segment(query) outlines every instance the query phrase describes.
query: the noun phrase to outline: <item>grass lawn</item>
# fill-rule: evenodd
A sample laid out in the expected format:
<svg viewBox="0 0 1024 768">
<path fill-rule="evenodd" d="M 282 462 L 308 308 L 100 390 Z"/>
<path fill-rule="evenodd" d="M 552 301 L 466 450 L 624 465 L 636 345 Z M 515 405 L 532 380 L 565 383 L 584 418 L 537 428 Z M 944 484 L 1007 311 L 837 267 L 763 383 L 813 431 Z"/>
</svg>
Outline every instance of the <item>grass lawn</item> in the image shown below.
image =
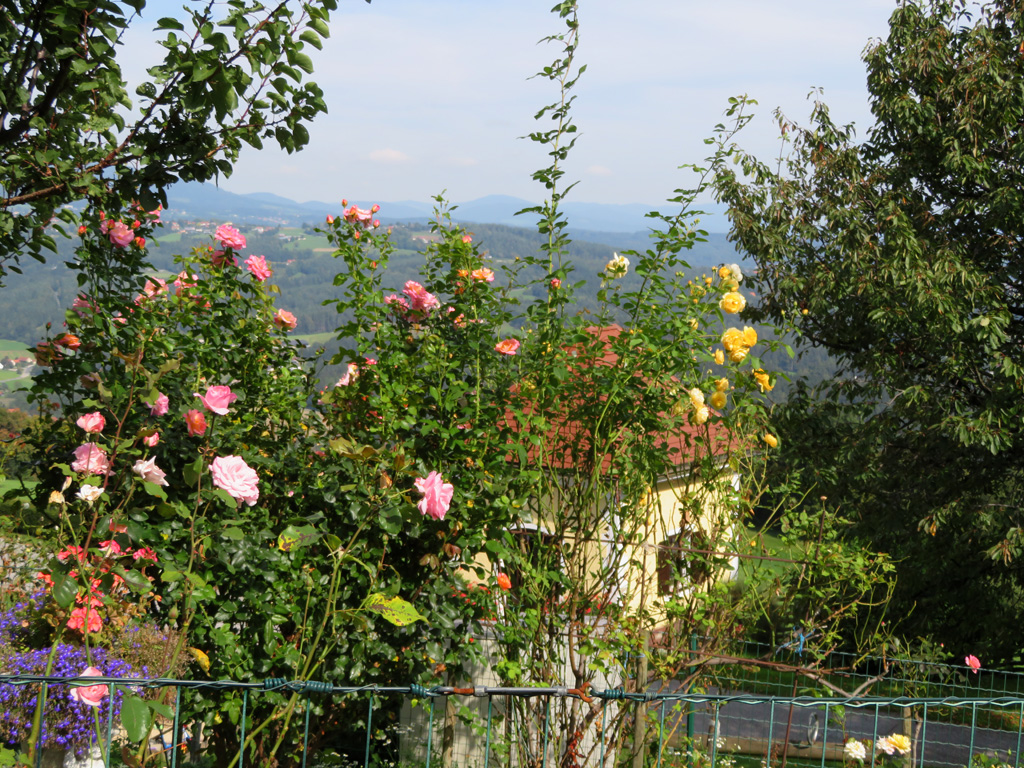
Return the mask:
<svg viewBox="0 0 1024 768">
<path fill-rule="evenodd" d="M 27 351 L 29 347 L 21 342 L 5 339 L 0 339 L 0 355 L 4 355 L 6 353 Z"/>
<path fill-rule="evenodd" d="M 333 340 L 336 335 L 334 332 L 323 332 L 323 333 L 300 335 L 297 338 L 305 343 L 312 345 L 318 345 L 327 343 Z"/>
</svg>

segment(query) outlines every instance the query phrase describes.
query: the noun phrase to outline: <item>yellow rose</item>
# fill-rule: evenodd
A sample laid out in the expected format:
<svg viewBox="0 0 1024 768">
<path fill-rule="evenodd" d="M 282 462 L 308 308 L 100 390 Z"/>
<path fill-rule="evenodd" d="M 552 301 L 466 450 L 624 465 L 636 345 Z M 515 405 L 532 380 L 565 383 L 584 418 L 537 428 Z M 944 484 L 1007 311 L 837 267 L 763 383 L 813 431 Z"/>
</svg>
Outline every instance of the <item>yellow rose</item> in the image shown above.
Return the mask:
<svg viewBox="0 0 1024 768">
<path fill-rule="evenodd" d="M 691 413 L 690 419 L 694 424 L 699 425 L 704 424 L 708 419 L 710 415 L 710 411 L 706 405 L 701 405 L 700 407 L 696 407 Z"/>
<path fill-rule="evenodd" d="M 727 292 L 722 298 L 719 303 L 720 307 L 724 312 L 732 314 L 738 313 L 744 309 L 746 305 L 746 301 L 740 293 L 736 292 Z"/>
<path fill-rule="evenodd" d="M 764 442 L 773 448 L 777 447 L 778 443 L 777 439 L 774 435 L 770 433 L 766 433 L 763 437 Z"/>
<path fill-rule="evenodd" d="M 689 323 L 690 327 L 694 330 L 698 330 L 699 326 L 699 321 L 695 318 L 690 318 Z"/>
<path fill-rule="evenodd" d="M 720 392 L 725 392 L 729 390 L 730 384 L 728 378 L 723 377 L 715 381 L 716 390 Z"/>
<path fill-rule="evenodd" d="M 746 326 L 742 333 L 744 345 L 749 348 L 756 344 L 758 339 L 756 330 L 752 327 Z"/>
<path fill-rule="evenodd" d="M 703 392 L 698 388 L 691 388 L 688 393 L 692 404 L 695 409 L 705 404 L 705 398 Z"/>
<path fill-rule="evenodd" d="M 717 409 L 722 409 L 726 405 L 727 399 L 725 392 L 717 391 L 711 395 L 710 402 L 712 406 Z"/>
<path fill-rule="evenodd" d="M 727 266 L 720 267 L 718 272 L 719 276 L 723 280 L 731 276 L 731 269 Z"/>
<path fill-rule="evenodd" d="M 722 281 L 722 285 L 727 291 L 731 291 L 733 292 L 738 291 L 739 284 L 736 280 L 732 279 L 726 279 Z"/>
<path fill-rule="evenodd" d="M 724 354 L 723 350 L 719 349 L 714 351 L 714 360 L 716 364 L 720 365 L 724 365 Z"/>
<path fill-rule="evenodd" d="M 752 372 L 754 377 L 757 380 L 762 392 L 770 391 L 774 388 L 770 381 L 769 374 L 762 369 L 758 369 Z"/>
<path fill-rule="evenodd" d="M 729 359 L 735 363 L 740 363 L 745 359 L 748 353 L 748 348 L 741 346 L 730 352 Z"/>
<path fill-rule="evenodd" d="M 731 352 L 743 346 L 744 346 L 744 332 L 736 328 L 728 328 L 722 335 L 721 342 L 726 351 Z"/>
</svg>

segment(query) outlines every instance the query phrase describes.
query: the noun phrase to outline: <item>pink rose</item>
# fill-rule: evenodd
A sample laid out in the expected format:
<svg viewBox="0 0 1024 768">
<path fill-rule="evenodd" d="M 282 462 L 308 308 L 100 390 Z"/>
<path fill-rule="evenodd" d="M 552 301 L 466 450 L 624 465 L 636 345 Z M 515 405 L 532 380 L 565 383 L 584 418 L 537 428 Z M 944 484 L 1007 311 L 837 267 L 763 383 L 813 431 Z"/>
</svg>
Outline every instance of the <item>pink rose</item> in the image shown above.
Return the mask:
<svg viewBox="0 0 1024 768">
<path fill-rule="evenodd" d="M 273 319 L 274 324 L 279 328 L 289 331 L 295 329 L 297 325 L 297 320 L 294 314 L 282 309 L 279 309 L 274 316 Z"/>
<path fill-rule="evenodd" d="M 167 395 L 163 393 L 159 393 L 157 398 L 150 407 L 151 415 L 159 417 L 165 415 L 169 409 L 169 399 Z"/>
<path fill-rule="evenodd" d="M 347 222 L 365 225 L 369 223 L 372 217 L 372 211 L 359 208 L 353 204 L 349 209 L 344 211 L 344 217 Z"/>
<path fill-rule="evenodd" d="M 558 278 L 553 278 L 550 282 L 551 288 L 556 290 L 561 287 L 561 280 Z"/>
<path fill-rule="evenodd" d="M 258 483 L 259 479 L 257 473 L 239 456 L 216 457 L 211 464 L 211 470 L 214 485 L 224 490 L 233 497 L 252 506 L 256 503 L 259 497 Z"/>
<path fill-rule="evenodd" d="M 71 688 L 70 694 L 71 698 L 78 702 L 93 707 L 99 707 L 104 697 L 108 695 L 109 689 L 107 684 L 99 684 L 90 686 L 76 686 Z M 89 665 L 80 675 L 80 677 L 104 677 L 102 671 Z"/>
<path fill-rule="evenodd" d="M 105 420 L 102 414 L 98 412 L 93 412 L 80 416 L 75 423 L 87 433 L 101 433 L 105 426 Z"/>
<path fill-rule="evenodd" d="M 143 438 L 143 442 L 146 446 L 150 447 L 154 447 L 158 444 L 159 440 L 159 432 L 155 432 L 150 435 Z"/>
<path fill-rule="evenodd" d="M 117 221 L 110 226 L 107 233 L 112 243 L 120 247 L 125 247 L 131 243 L 135 236 L 133 230 L 131 229 L 121 221 Z"/>
<path fill-rule="evenodd" d="M 981 668 L 981 662 L 976 656 L 972 655 L 965 656 L 965 662 L 967 666 L 971 669 L 973 673 L 977 674 L 979 669 Z"/>
<path fill-rule="evenodd" d="M 454 489 L 453 485 L 445 483 L 441 474 L 435 471 L 431 471 L 426 478 L 417 478 L 414 482 L 415 489 L 424 495 L 417 506 L 422 514 L 430 516 L 438 520 L 443 520 L 452 500 Z"/>
<path fill-rule="evenodd" d="M 272 276 L 272 270 L 267 264 L 264 256 L 260 256 L 252 255 L 245 261 L 245 265 L 256 280 L 262 282 L 268 279 Z"/>
<path fill-rule="evenodd" d="M 510 356 L 515 355 L 520 347 L 520 342 L 515 339 L 505 339 L 495 345 L 495 350 L 501 354 Z"/>
<path fill-rule="evenodd" d="M 74 450 L 75 461 L 71 465 L 72 471 L 90 474 L 105 475 L 110 474 L 110 467 L 107 455 L 101 447 L 92 443 L 86 443 Z"/>
<path fill-rule="evenodd" d="M 394 312 L 404 319 L 408 319 L 410 308 L 409 303 L 405 297 L 391 294 L 385 297 L 384 302 Z"/>
<path fill-rule="evenodd" d="M 239 397 L 227 386 L 216 385 L 209 387 L 205 395 L 194 393 L 195 397 L 199 397 L 204 406 L 213 413 L 220 415 L 226 415 L 229 410 L 229 406 Z"/>
<path fill-rule="evenodd" d="M 139 476 L 145 482 L 154 483 L 161 486 L 168 486 L 165 473 L 156 465 L 155 458 L 151 458 L 146 460 L 137 460 L 133 466 L 133 472 Z"/>
<path fill-rule="evenodd" d="M 202 436 L 205 432 L 207 428 L 207 424 L 205 414 L 201 411 L 193 409 L 189 411 L 185 414 L 185 418 L 188 429 L 189 436 Z"/>
<path fill-rule="evenodd" d="M 174 283 L 175 289 L 175 295 L 180 297 L 184 290 L 194 288 L 197 284 L 198 276 L 194 274 L 190 274 L 183 270 L 178 276 Z"/>
<path fill-rule="evenodd" d="M 414 281 L 408 281 L 405 285 L 403 291 L 410 301 L 412 310 L 425 313 L 440 306 L 440 302 L 434 295 L 430 293 L 420 284 Z"/>
<path fill-rule="evenodd" d="M 150 548 L 141 548 L 132 553 L 133 560 L 146 559 L 150 560 L 154 562 L 159 562 L 156 553 Z"/>
<path fill-rule="evenodd" d="M 358 378 L 359 374 L 359 366 L 355 363 L 349 363 L 347 366 L 347 371 L 338 381 L 335 386 L 338 387 L 343 386 L 347 386 Z"/>
<path fill-rule="evenodd" d="M 223 247 L 238 250 L 245 248 L 246 244 L 246 238 L 236 229 L 228 225 L 221 225 L 216 231 L 214 236 L 220 243 Z"/>
</svg>

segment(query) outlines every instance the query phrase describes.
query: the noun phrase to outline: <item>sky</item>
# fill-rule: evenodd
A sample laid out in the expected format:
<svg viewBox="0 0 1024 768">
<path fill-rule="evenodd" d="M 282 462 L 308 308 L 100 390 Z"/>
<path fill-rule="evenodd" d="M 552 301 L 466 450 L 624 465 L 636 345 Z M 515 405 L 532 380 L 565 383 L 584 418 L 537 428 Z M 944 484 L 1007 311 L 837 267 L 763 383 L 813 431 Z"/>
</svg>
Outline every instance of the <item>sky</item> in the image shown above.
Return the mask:
<svg viewBox="0 0 1024 768">
<path fill-rule="evenodd" d="M 427 201 L 441 192 L 455 203 L 490 195 L 510 195 L 539 203 L 546 191 L 530 175 L 548 163 L 543 147 L 518 137 L 549 126 L 532 120 L 536 111 L 559 97 L 554 83 L 531 76 L 561 53 L 556 43 L 537 44 L 542 37 L 564 31 L 547 0 L 339 0 L 323 51 L 314 53 L 315 81 L 324 89 L 329 111 L 310 126 L 310 143 L 304 151 L 290 155 L 274 149 L 244 151 L 232 176 L 219 184 L 233 193 L 272 192 L 297 201 Z M 739 137 L 738 144 L 766 159 L 778 154 L 779 145 L 772 113 L 777 107 L 796 122 L 807 122 L 810 89 L 820 87 L 837 123 L 855 122 L 861 136 L 871 124 L 861 52 L 871 40 L 884 37 L 896 0 L 645 0 L 633 3 L 608 0 L 580 0 L 578 62 L 588 65 L 576 88 L 573 115 L 580 137 L 566 164 L 566 180 L 579 182 L 568 199 L 581 202 L 661 204 L 678 188 L 691 186 L 694 177 L 678 166 L 702 162 L 710 150 L 704 141 L 724 119 L 729 97 L 745 94 L 758 101 L 757 117 Z M 141 27 L 126 42 L 130 62 L 144 61 L 158 50 Z M 149 0 L 143 22 L 181 13 L 182 0 Z"/>
</svg>

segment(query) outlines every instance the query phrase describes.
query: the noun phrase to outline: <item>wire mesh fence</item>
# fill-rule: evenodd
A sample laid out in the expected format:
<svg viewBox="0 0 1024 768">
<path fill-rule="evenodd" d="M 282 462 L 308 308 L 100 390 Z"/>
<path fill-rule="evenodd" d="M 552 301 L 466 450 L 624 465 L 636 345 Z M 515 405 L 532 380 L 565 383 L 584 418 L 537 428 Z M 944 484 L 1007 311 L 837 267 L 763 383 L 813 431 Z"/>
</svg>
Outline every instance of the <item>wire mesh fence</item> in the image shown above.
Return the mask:
<svg viewBox="0 0 1024 768">
<path fill-rule="evenodd" d="M 668 681 L 622 678 L 616 686 L 488 685 L 484 677 L 462 686 L 344 686 L 318 681 L 269 680 L 256 682 L 20 675 L 0 675 L 0 765 L 159 766 L 400 766 L 572 768 L 576 766 L 723 768 L 809 768 L 813 766 L 1018 768 L 1024 721 L 1021 676 L 899 659 L 860 658 L 834 653 L 820 659 L 797 647 L 758 647 L 747 644 L 700 655 L 695 641 L 694 664 L 682 679 Z M 72 697 L 88 727 L 61 743 L 53 713 Z M 127 711 L 135 699 L 151 702 L 141 714 Z M 33 745 L 31 724 L 38 709 L 41 714 Z M 269 751 L 265 737 L 272 732 L 277 747 Z M 92 697 L 72 696 L 73 690 L 92 690 Z M 270 703 L 277 719 L 265 718 Z"/>
</svg>

